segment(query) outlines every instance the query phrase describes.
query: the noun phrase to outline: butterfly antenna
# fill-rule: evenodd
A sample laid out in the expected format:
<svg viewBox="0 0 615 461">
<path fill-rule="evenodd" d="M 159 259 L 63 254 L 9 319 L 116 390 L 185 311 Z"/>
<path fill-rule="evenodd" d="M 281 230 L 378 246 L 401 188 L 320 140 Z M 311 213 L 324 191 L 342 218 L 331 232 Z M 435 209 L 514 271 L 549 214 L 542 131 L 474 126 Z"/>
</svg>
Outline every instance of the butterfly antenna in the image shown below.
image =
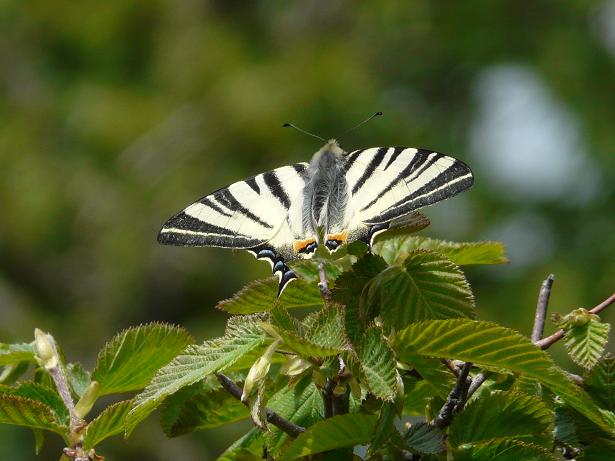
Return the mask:
<svg viewBox="0 0 615 461">
<path fill-rule="evenodd" d="M 360 127 L 370 121 L 374 118 L 378 116 L 382 116 L 384 114 L 380 111 L 378 111 L 366 119 L 362 121 L 356 125 L 342 133 L 341 135 L 337 137 L 338 139 L 352 131 Z"/>
<path fill-rule="evenodd" d="M 284 122 L 283 127 L 289 127 L 293 128 L 298 131 L 307 135 L 314 137 L 323 141 L 323 142 L 327 141 L 325 139 L 319 136 L 302 129 L 291 123 L 285 123 Z"/>
</svg>

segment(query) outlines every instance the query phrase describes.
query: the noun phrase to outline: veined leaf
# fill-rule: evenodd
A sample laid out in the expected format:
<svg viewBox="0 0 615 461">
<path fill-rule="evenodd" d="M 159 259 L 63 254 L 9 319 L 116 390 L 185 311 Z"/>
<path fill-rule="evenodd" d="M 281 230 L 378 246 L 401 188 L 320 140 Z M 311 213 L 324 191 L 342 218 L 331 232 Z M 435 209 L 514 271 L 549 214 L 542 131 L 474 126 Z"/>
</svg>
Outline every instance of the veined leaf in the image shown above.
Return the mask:
<svg viewBox="0 0 615 461">
<path fill-rule="evenodd" d="M 385 233 L 374 243 L 374 251 L 382 256 L 389 264 L 393 264 L 397 259 L 418 250 L 432 250 L 441 253 L 457 265 L 486 264 L 501 264 L 509 262 L 505 255 L 504 243 L 491 241 L 458 243 L 433 239 L 424 236 L 408 235 L 392 235 Z"/>
<path fill-rule="evenodd" d="M 58 433 L 64 437 L 68 433 L 68 428 L 58 422 L 52 409 L 48 406 L 31 398 L 14 395 L 0 393 L 0 424 L 9 424 L 34 428 L 43 429 Z"/>
<path fill-rule="evenodd" d="M 341 351 L 349 349 L 349 344 L 344 332 L 344 311 L 342 307 L 337 305 L 332 305 L 324 308 L 307 316 L 302 323 L 303 334 L 306 339 L 319 346 L 336 350 Z"/>
<path fill-rule="evenodd" d="M 319 268 L 320 261 L 312 260 L 300 260 L 291 263 L 291 268 L 299 277 L 312 284 L 316 284 L 320 281 Z M 325 271 L 328 281 L 333 281 L 341 274 L 345 266 L 351 267 L 352 256 L 344 256 L 346 257 L 336 260 L 329 260 L 325 262 Z"/>
<path fill-rule="evenodd" d="M 95 447 L 106 438 L 122 433 L 124 429 L 124 421 L 132 405 L 132 401 L 121 401 L 109 406 L 93 420 L 88 425 L 86 429 L 83 443 L 86 450 Z"/>
<path fill-rule="evenodd" d="M 370 447 L 370 452 L 372 453 L 384 446 L 388 442 L 390 441 L 392 436 L 395 436 L 394 431 L 397 432 L 394 424 L 397 417 L 397 410 L 394 402 L 385 402 L 382 406 L 378 420 L 374 428 L 374 432 L 372 436 Z"/>
<path fill-rule="evenodd" d="M 140 389 L 146 386 L 158 370 L 184 349 L 191 341 L 187 332 L 183 328 L 162 324 L 153 323 L 127 329 L 120 333 L 103 347 L 98 356 L 96 366 L 92 374 L 92 380 L 99 381 L 99 395 L 128 392 Z"/>
<path fill-rule="evenodd" d="M 419 423 L 412 425 L 405 437 L 408 446 L 413 450 L 423 454 L 436 454 L 444 451 L 446 447 L 444 439 L 444 435 L 440 429 L 433 427 L 426 423 Z"/>
<path fill-rule="evenodd" d="M 188 433 L 198 429 L 203 429 L 215 427 L 247 418 L 249 414 L 248 409 L 225 390 L 218 387 L 214 389 L 202 381 L 182 389 L 165 400 L 161 413 L 161 422 L 163 430 L 168 437 L 174 437 Z"/>
<path fill-rule="evenodd" d="M 449 320 L 434 320 L 416 323 L 398 333 L 395 344 L 398 360 L 403 360 L 408 357 L 419 354 L 445 358 L 452 358 L 475 363 L 486 368 L 505 369 L 536 379 L 556 393 L 571 406 L 608 432 L 612 430 L 587 393 L 573 383 L 563 371 L 555 365 L 550 357 L 527 339 L 514 331 L 490 322 L 474 321 L 463 319 L 451 319 Z"/>
<path fill-rule="evenodd" d="M 343 273 L 336 281 L 332 291 L 333 300 L 345 306 L 345 332 L 352 344 L 356 345 L 361 343 L 363 333 L 374 316 L 368 311 L 364 301 L 362 293 L 367 283 L 387 267 L 386 262 L 379 256 L 375 256 L 371 254 L 367 254 L 352 266 L 352 270 Z"/>
<path fill-rule="evenodd" d="M 229 368 L 236 363 L 247 356 L 253 361 L 267 344 L 267 337 L 258 324 L 264 317 L 257 315 L 255 316 L 240 316 L 231 318 L 228 323 L 226 332 L 223 337 L 208 341 L 200 346 L 189 346 L 186 350 L 157 372 L 150 384 L 143 391 L 135 397 L 133 406 L 126 420 L 126 433 L 129 434 L 139 422 L 146 418 L 165 398 L 181 389 L 194 383 L 213 373 Z"/>
<path fill-rule="evenodd" d="M 34 382 L 24 382 L 15 387 L 0 385 L 0 394 L 4 394 L 17 396 L 32 399 L 50 408 L 53 412 L 55 416 L 55 420 L 61 425 L 69 425 L 69 415 L 68 410 L 56 390 Z"/>
<path fill-rule="evenodd" d="M 279 305 L 285 309 L 294 308 L 314 308 L 321 307 L 323 303 L 319 288 L 316 284 L 307 282 L 302 280 L 295 280 L 286 287 L 279 299 L 277 295 L 279 282 L 277 277 L 269 277 L 271 278 L 255 281 L 250 283 L 243 288 L 231 298 L 219 302 L 216 307 L 231 314 L 249 314 L 270 311 L 274 305 Z"/>
<path fill-rule="evenodd" d="M 268 403 L 268 407 L 270 408 L 286 419 L 298 425 L 305 427 L 311 426 L 317 421 L 323 418 L 324 410 L 323 400 L 320 392 L 309 376 L 304 378 L 294 387 L 286 387 L 274 394 Z M 281 449 L 288 440 L 289 436 L 278 428 L 274 426 L 269 426 L 270 431 L 267 435 L 267 444 L 269 451 L 276 459 Z"/>
<path fill-rule="evenodd" d="M 522 442 L 508 440 L 474 446 L 469 448 L 456 451 L 454 457 L 455 461 L 557 461 L 557 458 L 548 450 L 540 446 Z"/>
<path fill-rule="evenodd" d="M 378 416 L 363 414 L 343 414 L 319 421 L 293 440 L 282 453 L 280 460 L 290 460 L 339 448 L 348 447 L 368 443 L 370 439 Z"/>
<path fill-rule="evenodd" d="M 406 360 L 431 387 L 432 391 L 439 397 L 446 399 L 455 382 L 455 377 L 452 373 L 440 360 L 428 357 L 415 355 L 417 356 L 406 357 Z"/>
<path fill-rule="evenodd" d="M 262 433 L 258 428 L 254 427 L 246 433 L 246 434 L 236 441 L 224 451 L 216 461 L 262 461 L 262 449 L 264 437 L 263 438 Z"/>
<path fill-rule="evenodd" d="M 371 392 L 377 397 L 386 401 L 392 401 L 396 395 L 396 380 L 395 355 L 386 342 L 383 336 L 381 327 L 370 327 L 365 333 L 365 339 L 359 354 L 359 359 L 367 385 Z"/>
<path fill-rule="evenodd" d="M 611 411 L 615 411 L 615 357 L 608 353 L 605 357 L 601 358 L 588 374 L 584 381 L 584 386 L 588 392 L 599 406 Z"/>
<path fill-rule="evenodd" d="M 22 361 L 15 364 L 0 366 L 0 384 L 11 384 L 18 380 L 21 376 L 27 372 L 31 362 L 26 361 Z"/>
<path fill-rule="evenodd" d="M 479 399 L 474 400 L 468 404 L 462 412 L 454 418 L 449 431 L 449 441 L 454 445 L 492 443 L 496 441 L 513 440 L 532 443 L 545 447 L 549 447 L 551 443 L 554 420 L 554 414 L 541 399 L 520 393 L 496 391 Z"/>
<path fill-rule="evenodd" d="M 336 355 L 342 352 L 343 349 L 319 346 L 293 332 L 285 330 L 281 328 L 277 328 L 270 324 L 265 324 L 261 326 L 277 339 L 281 340 L 280 349 L 287 349 L 303 357 L 323 358 Z"/>
<path fill-rule="evenodd" d="M 565 317 L 562 326 L 565 330 L 564 343 L 569 355 L 574 362 L 587 369 L 591 369 L 596 364 L 600 358 L 608 341 L 608 336 L 610 329 L 610 324 L 600 322 L 598 316 L 590 313 L 584 309 L 577 309 Z"/>
<path fill-rule="evenodd" d="M 34 346 L 30 343 L 8 344 L 0 343 L 0 366 L 11 365 L 16 365 L 24 361 L 31 362 L 35 361 L 34 350 Z"/>
<path fill-rule="evenodd" d="M 424 380 L 419 380 L 413 377 L 404 380 L 405 391 L 403 415 L 420 416 L 424 417 L 427 404 L 434 398 L 437 394 L 433 386 Z"/>
<path fill-rule="evenodd" d="M 409 255 L 402 263 L 388 267 L 369 282 L 367 290 L 368 304 L 371 311 L 379 312 L 386 327 L 400 329 L 412 322 L 431 319 L 440 319 L 475 316 L 473 295 L 464 275 L 456 265 L 436 252 L 419 251 Z"/>
<path fill-rule="evenodd" d="M 66 368 L 68 381 L 73 392 L 79 397 L 81 397 L 90 383 L 91 381 L 89 372 L 83 368 L 81 364 L 77 363 L 69 363 Z"/>
</svg>

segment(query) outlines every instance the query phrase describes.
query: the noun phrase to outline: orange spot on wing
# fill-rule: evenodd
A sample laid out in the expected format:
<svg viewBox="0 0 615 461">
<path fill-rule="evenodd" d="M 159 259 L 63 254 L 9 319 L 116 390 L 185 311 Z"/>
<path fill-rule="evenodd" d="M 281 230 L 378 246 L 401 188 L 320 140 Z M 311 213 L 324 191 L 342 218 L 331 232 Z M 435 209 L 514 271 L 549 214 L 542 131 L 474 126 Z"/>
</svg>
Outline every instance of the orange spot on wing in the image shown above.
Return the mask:
<svg viewBox="0 0 615 461">
<path fill-rule="evenodd" d="M 344 231 L 338 233 L 330 234 L 327 235 L 326 240 L 332 240 L 337 241 L 345 244 L 348 238 L 348 230 L 344 230 Z"/>
<path fill-rule="evenodd" d="M 306 249 L 309 245 L 316 242 L 317 241 L 313 238 L 307 238 L 309 239 L 295 241 L 293 245 L 295 252 L 296 253 L 300 253 Z"/>
</svg>

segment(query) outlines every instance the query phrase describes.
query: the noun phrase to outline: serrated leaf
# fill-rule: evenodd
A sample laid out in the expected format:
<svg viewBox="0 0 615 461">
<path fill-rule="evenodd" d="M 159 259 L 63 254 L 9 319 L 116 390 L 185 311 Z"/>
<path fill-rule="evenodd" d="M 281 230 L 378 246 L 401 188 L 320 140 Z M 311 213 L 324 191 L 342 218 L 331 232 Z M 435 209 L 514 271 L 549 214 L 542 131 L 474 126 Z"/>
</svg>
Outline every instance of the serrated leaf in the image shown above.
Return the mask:
<svg viewBox="0 0 615 461">
<path fill-rule="evenodd" d="M 454 242 L 438 240 L 422 236 L 404 235 L 391 235 L 386 233 L 374 243 L 374 252 L 381 255 L 389 264 L 393 264 L 397 259 L 418 250 L 433 250 L 443 254 L 457 265 L 486 264 L 501 264 L 509 262 L 505 254 L 505 248 L 503 243 L 490 241 L 476 242 Z"/>
<path fill-rule="evenodd" d="M 413 324 L 398 334 L 394 346 L 399 360 L 419 354 L 445 358 L 451 358 L 471 362 L 483 367 L 495 369 L 506 369 L 535 379 L 559 395 L 565 401 L 599 426 L 610 432 L 611 429 L 587 393 L 573 383 L 563 371 L 555 365 L 550 357 L 527 339 L 515 331 L 490 322 L 474 321 L 463 319 L 425 321 Z"/>
<path fill-rule="evenodd" d="M 316 284 L 320 281 L 319 266 L 322 261 L 312 260 L 299 260 L 292 263 L 291 266 L 292 270 L 301 278 L 310 283 Z M 342 272 L 344 266 L 351 266 L 351 257 L 347 256 L 345 258 L 334 260 L 324 261 L 325 273 L 329 281 L 335 280 Z"/>
<path fill-rule="evenodd" d="M 146 386 L 158 370 L 183 350 L 191 341 L 189 334 L 182 328 L 164 324 L 152 323 L 125 330 L 117 335 L 103 347 L 98 356 L 96 365 L 91 378 L 99 383 L 99 396 L 114 393 L 120 393 L 138 390 Z"/>
<path fill-rule="evenodd" d="M 576 431 L 576 427 L 574 419 L 568 410 L 565 405 L 556 405 L 555 410 L 555 416 L 554 420 L 555 424 L 553 434 L 555 440 L 560 443 L 570 446 L 574 446 L 578 445 L 579 441 Z"/>
<path fill-rule="evenodd" d="M 401 264 L 390 266 L 371 280 L 367 288 L 367 301 L 371 311 L 379 312 L 386 327 L 400 329 L 412 322 L 431 319 L 440 319 L 475 316 L 474 299 L 470 288 L 464 275 L 456 265 L 438 253 L 422 251 L 409 255 Z"/>
<path fill-rule="evenodd" d="M 584 379 L 584 386 L 588 392 L 597 404 L 606 409 L 611 411 L 615 411 L 615 357 L 608 353 L 605 357 L 601 358 Z"/>
<path fill-rule="evenodd" d="M 491 443 L 503 440 L 514 440 L 532 443 L 542 446 L 551 446 L 551 434 L 554 422 L 554 417 L 552 412 L 543 401 L 535 397 L 519 393 L 495 391 L 469 403 L 461 413 L 454 418 L 449 431 L 449 442 L 454 445 Z"/>
<path fill-rule="evenodd" d="M 122 433 L 124 429 L 124 421 L 132 405 L 132 401 L 122 401 L 113 404 L 104 409 L 97 417 L 88 424 L 85 432 L 83 444 L 85 449 L 87 450 L 95 447 L 107 438 Z"/>
<path fill-rule="evenodd" d="M 359 353 L 359 359 L 363 373 L 365 377 L 365 382 L 371 392 L 377 397 L 386 401 L 392 401 L 396 395 L 396 378 L 395 357 L 394 353 L 388 345 L 382 334 L 382 329 L 378 327 L 370 327 L 365 333 L 365 339 L 362 347 Z"/>
<path fill-rule="evenodd" d="M 413 377 L 404 380 L 405 391 L 403 415 L 418 416 L 424 417 L 427 404 L 437 394 L 433 386 L 424 380 L 419 380 Z"/>
<path fill-rule="evenodd" d="M 10 344 L 0 343 L 0 366 L 11 365 L 16 365 L 23 361 L 30 362 L 35 361 L 34 348 L 31 343 Z"/>
<path fill-rule="evenodd" d="M 377 419 L 376 415 L 358 414 L 345 414 L 332 417 L 318 422 L 294 439 L 282 453 L 280 460 L 290 460 L 339 448 L 351 447 L 369 442 Z"/>
<path fill-rule="evenodd" d="M 83 394 L 91 381 L 89 372 L 83 368 L 81 364 L 77 363 L 69 363 L 66 368 L 68 381 L 73 392 L 79 397 L 83 396 Z"/>
<path fill-rule="evenodd" d="M 586 323 L 576 326 L 570 326 L 565 329 L 564 344 L 571 359 L 579 365 L 587 369 L 591 369 L 596 364 L 600 358 L 608 341 L 608 336 L 610 329 L 610 324 L 600 322 L 594 319 L 589 319 Z"/>
<path fill-rule="evenodd" d="M 344 311 L 342 307 L 337 305 L 331 305 L 322 309 L 307 316 L 302 323 L 303 335 L 307 340 L 321 347 L 333 349 L 340 351 L 349 349 L 348 341 L 344 333 Z"/>
<path fill-rule="evenodd" d="M 59 434 L 65 436 L 68 430 L 68 428 L 58 422 L 52 409 L 46 405 L 30 398 L 7 394 L 0 394 L 0 424 L 8 424 L 48 430 Z"/>
<path fill-rule="evenodd" d="M 374 432 L 372 436 L 370 447 L 370 452 L 373 453 L 385 445 L 390 440 L 393 433 L 396 429 L 394 423 L 396 419 L 397 413 L 395 404 L 391 402 L 385 402 L 382 406 L 378 420 L 374 428 Z"/>
<path fill-rule="evenodd" d="M 26 361 L 22 361 L 15 364 L 0 366 L 0 384 L 10 384 L 18 380 L 21 376 L 27 372 L 31 362 Z"/>
<path fill-rule="evenodd" d="M 50 408 L 53 412 L 55 416 L 55 420 L 61 425 L 69 425 L 69 413 L 61 398 L 58 394 L 56 390 L 34 382 L 24 382 L 15 387 L 11 387 L 0 385 L 0 394 L 14 395 L 20 397 L 28 398 L 36 401 Z"/>
<path fill-rule="evenodd" d="M 408 364 L 412 366 L 425 381 L 431 385 L 431 388 L 437 396 L 446 399 L 455 382 L 455 377 L 452 373 L 440 360 L 428 357 L 415 355 L 406 357 Z"/>
<path fill-rule="evenodd" d="M 284 290 L 279 299 L 277 295 L 279 282 L 277 277 L 271 277 L 267 279 L 257 280 L 248 284 L 232 297 L 219 302 L 215 307 L 231 314 L 250 314 L 260 312 L 269 312 L 275 304 L 287 309 L 294 308 L 315 308 L 320 307 L 324 304 L 317 284 L 307 282 L 302 280 L 296 280 L 289 284 Z"/>
<path fill-rule="evenodd" d="M 268 331 L 282 341 L 281 348 L 283 349 L 287 349 L 303 357 L 310 358 L 324 358 L 336 355 L 344 351 L 342 349 L 320 346 L 292 332 L 280 328 L 276 328 L 271 325 L 269 325 Z"/>
<path fill-rule="evenodd" d="M 440 429 L 433 427 L 426 423 L 419 423 L 412 425 L 405 437 L 406 442 L 411 449 L 422 454 L 436 454 L 445 450 L 446 446 L 445 447 L 444 435 Z"/>
<path fill-rule="evenodd" d="M 210 385 L 202 381 L 182 389 L 165 400 L 161 413 L 161 422 L 163 430 L 168 437 L 175 437 L 186 434 L 195 430 L 215 427 L 247 418 L 249 414 L 248 409 L 225 390 L 220 388 L 213 389 Z"/>
<path fill-rule="evenodd" d="M 551 452 L 540 446 L 517 441 L 500 441 L 495 443 L 491 443 L 474 446 L 463 450 L 458 450 L 454 456 L 455 461 L 557 461 L 557 459 Z"/>
<path fill-rule="evenodd" d="M 253 423 L 263 431 L 267 431 L 268 430 L 266 414 L 265 399 L 265 383 L 266 382 L 262 381 L 257 384 L 257 390 L 256 394 L 251 398 L 249 403 L 250 415 Z"/>
<path fill-rule="evenodd" d="M 292 388 L 288 387 L 282 389 L 272 396 L 267 406 L 284 418 L 298 425 L 305 427 L 311 426 L 317 421 L 323 419 L 324 409 L 323 399 L 320 392 L 309 376 L 304 378 Z M 269 426 L 270 431 L 267 435 L 267 445 L 271 454 L 276 458 L 284 444 L 289 440 L 289 436 L 278 428 L 274 426 Z"/>
<path fill-rule="evenodd" d="M 240 316 L 231 318 L 228 323 L 226 332 L 223 337 L 207 341 L 201 346 L 192 345 L 157 372 L 151 382 L 133 401 L 133 406 L 126 420 L 126 430 L 127 436 L 133 430 L 136 425 L 144 419 L 160 405 L 165 398 L 181 389 L 198 381 L 215 372 L 229 369 L 243 359 L 253 362 L 267 345 L 268 338 L 259 326 L 259 322 L 263 321 L 263 316 Z"/>
<path fill-rule="evenodd" d="M 374 317 L 368 310 L 362 295 L 364 288 L 369 281 L 381 272 L 387 267 L 386 263 L 380 256 L 376 256 L 372 254 L 367 254 L 353 265 L 351 270 L 343 273 L 335 282 L 332 292 L 332 296 L 333 300 L 345 306 L 345 332 L 352 344 L 360 344 L 363 332 Z"/>
</svg>

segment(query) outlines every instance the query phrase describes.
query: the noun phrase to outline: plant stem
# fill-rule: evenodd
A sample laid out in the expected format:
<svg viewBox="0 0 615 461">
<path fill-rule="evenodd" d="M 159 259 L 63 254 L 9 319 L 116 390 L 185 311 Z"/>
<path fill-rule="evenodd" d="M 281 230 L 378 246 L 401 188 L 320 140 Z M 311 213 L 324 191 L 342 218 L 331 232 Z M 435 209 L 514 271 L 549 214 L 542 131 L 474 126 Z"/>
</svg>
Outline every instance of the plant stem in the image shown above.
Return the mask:
<svg viewBox="0 0 615 461">
<path fill-rule="evenodd" d="M 553 334 L 545 338 L 535 342 L 535 344 L 544 350 L 547 349 L 556 342 L 564 337 L 565 333 L 563 329 L 560 329 Z M 588 311 L 593 314 L 598 314 L 615 302 L 615 293 L 608 298 L 590 310 Z"/>
<path fill-rule="evenodd" d="M 326 274 L 325 266 L 323 262 L 319 262 L 319 278 L 320 282 L 319 283 L 320 293 L 326 305 L 329 301 L 330 303 L 331 293 L 328 284 L 328 280 Z"/>
<path fill-rule="evenodd" d="M 72 434 L 82 427 L 83 421 L 75 414 L 75 407 L 63 368 L 54 338 L 50 335 L 48 335 L 53 351 L 54 355 L 58 358 L 57 365 L 47 369 L 49 373 L 63 402 L 69 413 L 70 421 L 70 430 Z"/>
<path fill-rule="evenodd" d="M 550 274 L 543 282 L 539 294 L 536 310 L 534 323 L 531 338 L 532 342 L 536 343 L 542 338 L 548 306 L 551 291 L 554 280 L 554 275 Z"/>
<path fill-rule="evenodd" d="M 336 382 L 332 379 L 328 378 L 327 379 L 322 395 L 323 395 L 324 409 L 324 418 L 331 418 L 334 414 L 334 396 L 333 392 L 336 386 Z"/>
<path fill-rule="evenodd" d="M 455 413 L 461 410 L 466 401 L 469 384 L 468 378 L 469 372 L 472 366 L 472 362 L 466 362 L 461 368 L 460 372 L 453 389 L 449 394 L 445 403 L 434 420 L 431 424 L 436 427 L 442 429 L 450 425 Z"/>
<path fill-rule="evenodd" d="M 472 380 L 467 392 L 466 400 L 470 398 L 476 391 L 485 381 L 488 377 L 489 372 L 480 372 Z"/>
<path fill-rule="evenodd" d="M 287 420 L 272 410 L 266 408 L 266 420 L 292 437 L 296 437 L 307 429 L 303 427 L 295 424 Z M 235 399 L 241 401 L 242 389 L 228 377 L 221 373 L 216 373 L 216 377 L 224 389 L 228 391 Z M 241 402 L 246 406 L 250 405 L 246 402 Z"/>
</svg>

